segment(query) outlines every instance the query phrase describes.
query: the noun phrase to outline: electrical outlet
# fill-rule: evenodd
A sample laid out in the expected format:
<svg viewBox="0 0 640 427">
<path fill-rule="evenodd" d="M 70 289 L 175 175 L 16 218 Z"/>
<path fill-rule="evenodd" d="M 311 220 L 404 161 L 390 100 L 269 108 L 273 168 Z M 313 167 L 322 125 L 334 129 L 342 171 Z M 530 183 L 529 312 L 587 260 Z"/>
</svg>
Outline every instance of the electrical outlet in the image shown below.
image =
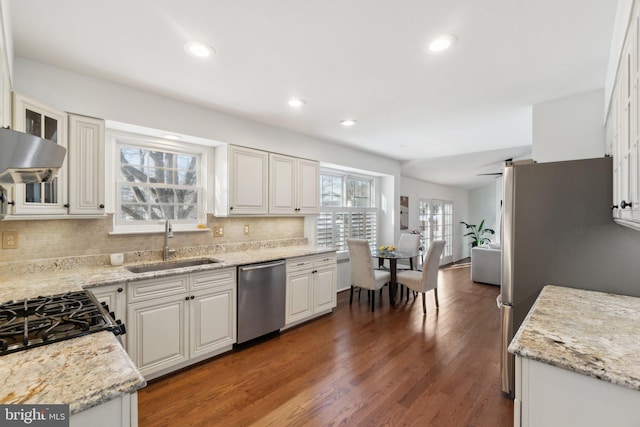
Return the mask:
<svg viewBox="0 0 640 427">
<path fill-rule="evenodd" d="M 19 241 L 19 235 L 18 231 L 3 231 L 2 234 L 2 249 L 17 249 Z"/>
<path fill-rule="evenodd" d="M 224 228 L 221 226 L 214 226 L 214 237 L 223 237 L 224 235 Z"/>
<path fill-rule="evenodd" d="M 249 235 L 250 233 L 250 225 L 246 224 L 245 223 L 243 230 L 243 234 L 245 235 Z"/>
</svg>

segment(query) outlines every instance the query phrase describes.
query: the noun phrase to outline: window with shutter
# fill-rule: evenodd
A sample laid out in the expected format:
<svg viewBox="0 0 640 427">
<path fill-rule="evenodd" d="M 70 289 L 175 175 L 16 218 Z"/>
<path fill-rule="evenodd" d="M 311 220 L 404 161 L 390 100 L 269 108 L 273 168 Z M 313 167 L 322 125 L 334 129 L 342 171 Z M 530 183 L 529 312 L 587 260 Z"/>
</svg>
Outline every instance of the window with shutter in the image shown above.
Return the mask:
<svg viewBox="0 0 640 427">
<path fill-rule="evenodd" d="M 363 238 L 368 240 L 373 249 L 377 246 L 377 216 L 375 185 L 376 177 L 346 175 L 335 171 L 321 170 L 321 211 L 317 219 L 317 244 L 336 248 L 338 252 L 347 252 L 346 238 Z"/>
</svg>

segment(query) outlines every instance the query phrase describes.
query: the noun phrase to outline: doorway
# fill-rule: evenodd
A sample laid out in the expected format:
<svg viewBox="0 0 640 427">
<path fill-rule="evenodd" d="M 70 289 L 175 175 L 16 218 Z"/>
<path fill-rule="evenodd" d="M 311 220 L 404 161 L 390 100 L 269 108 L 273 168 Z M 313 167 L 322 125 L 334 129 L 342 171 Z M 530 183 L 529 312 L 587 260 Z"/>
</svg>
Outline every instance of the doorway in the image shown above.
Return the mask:
<svg viewBox="0 0 640 427">
<path fill-rule="evenodd" d="M 453 262 L 453 202 L 449 201 L 434 199 L 419 199 L 419 229 L 422 239 L 423 254 L 425 253 L 433 240 L 446 240 L 440 264 L 447 264 Z"/>
</svg>

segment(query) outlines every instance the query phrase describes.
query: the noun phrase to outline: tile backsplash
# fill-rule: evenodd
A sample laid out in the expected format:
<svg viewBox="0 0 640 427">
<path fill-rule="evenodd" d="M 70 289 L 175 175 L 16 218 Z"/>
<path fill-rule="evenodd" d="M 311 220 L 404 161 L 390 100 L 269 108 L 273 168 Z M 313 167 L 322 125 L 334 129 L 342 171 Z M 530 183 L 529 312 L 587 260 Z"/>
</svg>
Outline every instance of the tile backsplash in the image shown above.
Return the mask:
<svg viewBox="0 0 640 427">
<path fill-rule="evenodd" d="M 164 237 L 162 233 L 130 235 L 108 235 L 112 228 L 112 216 L 96 219 L 81 219 L 0 221 L 0 236 L 3 231 L 17 231 L 19 235 L 19 246 L 14 249 L 0 249 L 0 262 L 10 262 L 40 259 L 105 254 L 119 252 L 152 251 L 160 251 L 164 245 Z M 209 230 L 197 232 L 175 232 L 168 245 L 173 249 L 180 249 L 199 246 L 222 245 L 259 241 L 304 238 L 304 217 L 296 217 L 220 218 L 209 215 L 207 226 Z M 224 230 L 224 237 L 214 237 L 212 229 L 216 226 L 221 226 Z M 249 226 L 249 235 L 244 235 L 245 225 Z"/>
</svg>

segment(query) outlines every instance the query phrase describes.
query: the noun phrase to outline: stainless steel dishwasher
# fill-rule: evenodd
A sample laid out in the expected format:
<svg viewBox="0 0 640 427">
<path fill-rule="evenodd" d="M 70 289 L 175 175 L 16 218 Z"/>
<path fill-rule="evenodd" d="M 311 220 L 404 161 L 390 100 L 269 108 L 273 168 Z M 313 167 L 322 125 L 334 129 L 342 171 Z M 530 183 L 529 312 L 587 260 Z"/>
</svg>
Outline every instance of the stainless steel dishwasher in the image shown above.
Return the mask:
<svg viewBox="0 0 640 427">
<path fill-rule="evenodd" d="M 238 266 L 237 344 L 240 344 L 269 333 L 277 331 L 284 326 L 285 320 L 286 269 L 284 259 L 276 261 Z"/>
</svg>

